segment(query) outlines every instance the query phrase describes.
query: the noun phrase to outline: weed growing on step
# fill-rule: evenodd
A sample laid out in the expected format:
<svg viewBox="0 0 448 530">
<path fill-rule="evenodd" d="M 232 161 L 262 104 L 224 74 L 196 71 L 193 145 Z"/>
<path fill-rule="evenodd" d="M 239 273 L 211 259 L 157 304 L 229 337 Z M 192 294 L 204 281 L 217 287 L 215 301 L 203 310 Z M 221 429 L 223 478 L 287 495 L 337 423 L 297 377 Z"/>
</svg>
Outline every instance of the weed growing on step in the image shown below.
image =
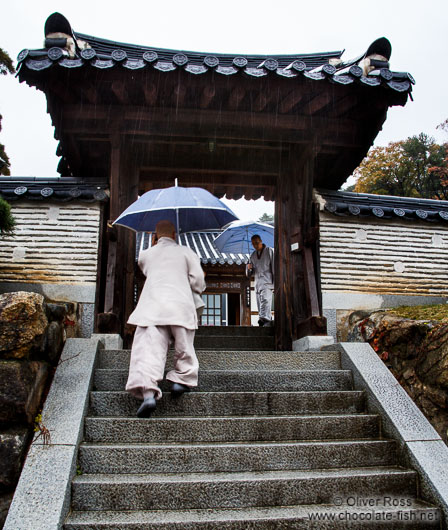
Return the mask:
<svg viewBox="0 0 448 530">
<path fill-rule="evenodd" d="M 48 445 L 51 444 L 51 437 L 50 432 L 46 426 L 42 424 L 42 415 L 38 414 L 35 419 L 35 423 L 34 432 L 39 432 L 39 434 L 35 439 L 33 443 L 37 441 L 38 440 L 40 436 L 42 436 L 44 445 Z"/>
</svg>

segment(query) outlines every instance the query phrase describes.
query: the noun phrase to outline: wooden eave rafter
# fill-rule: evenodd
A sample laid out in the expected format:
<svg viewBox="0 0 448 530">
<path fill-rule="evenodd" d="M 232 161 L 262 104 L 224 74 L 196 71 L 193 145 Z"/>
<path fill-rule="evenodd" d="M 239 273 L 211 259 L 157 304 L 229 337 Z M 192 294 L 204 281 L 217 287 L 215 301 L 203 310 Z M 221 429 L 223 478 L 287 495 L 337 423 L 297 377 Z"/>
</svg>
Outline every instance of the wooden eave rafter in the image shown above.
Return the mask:
<svg viewBox="0 0 448 530">
<path fill-rule="evenodd" d="M 278 150 L 288 143 L 308 145 L 317 133 L 324 157 L 331 153 L 334 162 L 329 169 L 328 178 L 343 182 L 347 176 L 344 172 L 351 171 L 350 154 L 367 149 L 376 134 L 353 114 L 353 109 L 367 101 L 367 92 L 330 84 L 307 81 L 292 89 L 289 82 L 251 80 L 230 84 L 221 79 L 210 78 L 208 85 L 190 76 L 188 84 L 183 84 L 185 72 L 176 77 L 159 77 L 163 83 L 159 87 L 157 74 L 152 80 L 139 76 L 130 84 L 120 78 L 104 75 L 95 88 L 88 80 L 88 85 L 73 88 L 73 93 L 81 93 L 81 103 L 68 103 L 74 99 L 70 96 L 62 102 L 60 97 L 52 98 L 51 113 L 57 117 L 56 135 L 62 139 L 69 135 L 83 145 L 82 153 L 86 155 L 83 168 L 79 168 L 79 148 L 77 154 L 72 142 L 63 142 L 65 158 L 76 157 L 76 163 L 70 165 L 87 174 L 96 143 L 103 143 L 112 130 L 136 144 L 141 143 L 149 153 L 158 153 L 158 158 L 142 161 L 141 178 L 145 180 L 145 187 L 150 186 L 149 178 L 159 179 L 165 173 L 176 171 L 180 174 L 203 173 L 196 181 L 210 180 L 220 193 L 228 187 L 234 196 L 242 194 L 256 196 L 269 192 L 276 182 L 258 185 L 256 176 L 263 172 L 273 175 L 278 174 L 278 166 L 266 165 L 264 152 L 273 147 Z M 180 138 L 189 140 L 191 147 L 183 159 L 175 149 L 171 154 L 163 150 L 160 143 L 154 143 L 154 138 L 163 139 L 169 145 L 178 145 Z M 223 171 L 231 171 L 240 176 L 246 171 L 245 189 L 236 190 L 236 186 L 222 179 Z M 220 150 L 223 143 L 229 144 L 228 151 L 220 158 L 214 154 L 214 162 L 206 147 L 207 143 L 214 144 Z M 241 146 L 259 141 L 260 147 L 250 147 L 244 156 L 235 155 Z M 321 181 L 326 171 L 324 161 L 316 175 Z M 138 79 L 142 82 L 138 87 L 135 83 Z M 112 122 L 118 115 L 120 120 Z M 135 101 L 142 104 L 129 104 Z"/>
</svg>

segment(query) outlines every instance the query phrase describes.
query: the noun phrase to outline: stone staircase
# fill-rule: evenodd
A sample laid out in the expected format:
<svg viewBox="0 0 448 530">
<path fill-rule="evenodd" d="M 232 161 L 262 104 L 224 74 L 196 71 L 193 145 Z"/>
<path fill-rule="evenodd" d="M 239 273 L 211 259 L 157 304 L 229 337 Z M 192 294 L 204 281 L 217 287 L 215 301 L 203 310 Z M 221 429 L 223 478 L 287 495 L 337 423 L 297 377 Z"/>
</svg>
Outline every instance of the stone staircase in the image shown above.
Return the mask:
<svg viewBox="0 0 448 530">
<path fill-rule="evenodd" d="M 418 482 L 416 472 L 398 466 L 397 443 L 382 438 L 379 417 L 366 412 L 363 393 L 352 389 L 351 371 L 341 370 L 338 352 L 273 352 L 273 328 L 201 328 L 195 338 L 200 365 L 200 387 L 176 400 L 166 391 L 151 419 L 139 419 L 135 415 L 139 402 L 123 390 L 127 377 L 130 353 L 124 350 L 100 352 L 79 459 L 80 474 L 73 479 L 71 509 L 64 526 L 65 530 L 221 529 L 440 528 L 438 509 L 418 499 Z"/>
</svg>

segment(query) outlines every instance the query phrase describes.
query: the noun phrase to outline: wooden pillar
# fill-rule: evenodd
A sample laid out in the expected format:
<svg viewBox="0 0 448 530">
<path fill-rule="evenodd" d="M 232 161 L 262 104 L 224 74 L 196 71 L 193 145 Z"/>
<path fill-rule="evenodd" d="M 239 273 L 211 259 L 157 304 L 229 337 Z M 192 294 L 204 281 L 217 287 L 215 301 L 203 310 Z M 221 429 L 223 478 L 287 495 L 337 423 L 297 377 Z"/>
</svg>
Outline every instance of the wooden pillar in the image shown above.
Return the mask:
<svg viewBox="0 0 448 530">
<path fill-rule="evenodd" d="M 286 150 L 282 155 L 282 165 L 277 184 L 275 202 L 275 252 L 274 256 L 275 266 L 275 326 L 276 350 L 292 350 L 293 314 L 291 290 L 292 288 L 291 282 L 292 274 L 290 244 L 290 234 L 291 230 L 289 213 L 291 209 L 290 180 L 288 171 L 289 159 L 289 154 Z"/>
<path fill-rule="evenodd" d="M 293 146 L 283 154 L 282 166 L 277 185 L 275 207 L 275 313 L 276 350 L 291 350 L 293 340 L 307 335 L 326 334 L 326 320 L 321 316 L 322 310 L 320 299 L 320 282 L 317 277 L 318 271 L 318 227 L 316 223 L 316 212 L 313 208 L 313 180 L 316 151 L 314 143 L 305 147 Z"/>
<path fill-rule="evenodd" d="M 104 308 L 104 312 L 98 315 L 97 329 L 101 332 L 110 333 L 120 333 L 125 341 L 127 333 L 126 322 L 133 307 L 135 268 L 135 233 L 129 229 L 111 224 L 138 196 L 138 164 L 131 143 L 123 136 L 116 133 L 111 138 L 110 177 L 110 207 L 107 234 L 107 263 Z"/>
</svg>

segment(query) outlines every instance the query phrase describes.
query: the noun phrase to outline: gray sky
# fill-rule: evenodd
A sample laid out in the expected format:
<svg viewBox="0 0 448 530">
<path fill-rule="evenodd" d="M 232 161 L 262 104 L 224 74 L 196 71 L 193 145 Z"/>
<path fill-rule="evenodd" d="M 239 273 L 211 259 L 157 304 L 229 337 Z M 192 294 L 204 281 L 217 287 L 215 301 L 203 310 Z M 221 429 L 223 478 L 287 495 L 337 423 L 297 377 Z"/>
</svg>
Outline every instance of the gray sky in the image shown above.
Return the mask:
<svg viewBox="0 0 448 530">
<path fill-rule="evenodd" d="M 391 70 L 410 72 L 416 80 L 413 94 L 414 102 L 409 101 L 405 107 L 390 108 L 383 130 L 377 137 L 376 145 L 384 145 L 424 131 L 440 142 L 446 141 L 446 134 L 435 128 L 448 117 L 448 70 L 446 66 L 448 49 L 448 0 L 377 0 L 373 2 L 361 0 L 323 0 L 310 2 L 285 0 L 228 0 L 224 1 L 130 0 L 123 2 L 100 0 L 66 2 L 47 0 L 14 2 L 10 0 L 2 6 L 0 45 L 14 60 L 23 48 L 39 48 L 43 45 L 45 20 L 53 11 L 59 11 L 67 17 L 75 31 L 113 40 L 157 47 L 213 52 L 276 54 L 310 53 L 346 49 L 342 58 L 349 59 L 363 53 L 371 42 L 381 36 L 387 37 L 392 43 Z M 16 176 L 57 177 L 56 145 L 43 94 L 17 81 L 13 76 L 0 76 L 0 112 L 3 116 L 0 142 L 4 144 L 11 161 L 11 175 Z M 257 217 L 265 211 L 273 213 L 273 204 L 262 201 L 228 201 L 240 217 Z"/>
</svg>

